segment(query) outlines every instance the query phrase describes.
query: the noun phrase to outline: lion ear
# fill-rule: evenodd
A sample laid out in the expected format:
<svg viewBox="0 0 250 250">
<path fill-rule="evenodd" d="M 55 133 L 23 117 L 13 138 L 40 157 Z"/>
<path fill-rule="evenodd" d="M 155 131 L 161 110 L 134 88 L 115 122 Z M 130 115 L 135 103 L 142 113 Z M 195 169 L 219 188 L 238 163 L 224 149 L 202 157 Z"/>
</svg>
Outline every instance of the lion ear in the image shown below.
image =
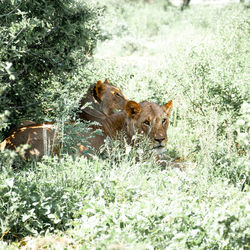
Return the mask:
<svg viewBox="0 0 250 250">
<path fill-rule="evenodd" d="M 109 84 L 110 83 L 108 79 L 106 78 L 104 82 L 104 84 Z"/>
<path fill-rule="evenodd" d="M 173 107 L 173 101 L 171 100 L 166 104 L 162 106 L 162 107 L 164 111 L 167 115 L 169 117 L 171 113 L 171 111 Z"/>
<path fill-rule="evenodd" d="M 125 104 L 125 109 L 127 113 L 130 118 L 134 119 L 139 115 L 141 111 L 141 107 L 140 106 L 137 102 L 133 101 L 127 101 L 126 106 Z"/>
<path fill-rule="evenodd" d="M 105 88 L 105 84 L 101 81 L 100 80 L 98 81 L 97 82 L 95 86 L 95 91 L 97 96 L 101 101 L 101 98 L 104 92 Z"/>
</svg>

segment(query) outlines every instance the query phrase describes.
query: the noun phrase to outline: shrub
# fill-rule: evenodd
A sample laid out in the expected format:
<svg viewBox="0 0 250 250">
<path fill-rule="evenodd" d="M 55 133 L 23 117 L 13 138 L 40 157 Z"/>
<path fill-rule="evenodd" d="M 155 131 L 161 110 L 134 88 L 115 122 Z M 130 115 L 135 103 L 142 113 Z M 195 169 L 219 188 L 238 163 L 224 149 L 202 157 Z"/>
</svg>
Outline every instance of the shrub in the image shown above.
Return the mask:
<svg viewBox="0 0 250 250">
<path fill-rule="evenodd" d="M 76 191 L 77 187 L 81 187 L 82 178 L 78 171 L 75 177 L 71 174 L 75 171 L 70 166 L 72 159 L 66 162 L 63 160 L 53 159 L 49 157 L 45 157 L 43 163 L 33 164 L 28 164 L 29 171 L 23 171 L 15 172 L 11 169 L 4 166 L 1 167 L 2 172 L 0 182 L 0 186 L 1 200 L 0 204 L 1 230 L 1 235 L 6 235 L 6 239 L 12 239 L 16 237 L 20 238 L 29 235 L 43 234 L 47 231 L 64 230 L 71 225 L 69 223 L 73 218 L 74 212 L 84 205 L 84 193 Z"/>
<path fill-rule="evenodd" d="M 69 93 L 74 89 L 79 88 L 81 83 L 77 83 L 76 74 L 88 61 L 88 59 L 92 54 L 99 36 L 98 17 L 100 10 L 92 7 L 85 2 L 70 0 L 28 1 L 30 0 L 19 1 L 3 0 L 0 4 L 0 74 L 0 87 L 5 86 L 4 92 L 2 93 L 0 101 L 0 110 L 4 110 L 8 109 L 10 112 L 9 118 L 10 128 L 20 123 L 21 121 L 29 119 L 34 120 L 41 120 L 45 118 L 45 113 L 53 107 L 54 117 L 59 108 L 62 98 L 57 98 L 64 93 Z"/>
</svg>

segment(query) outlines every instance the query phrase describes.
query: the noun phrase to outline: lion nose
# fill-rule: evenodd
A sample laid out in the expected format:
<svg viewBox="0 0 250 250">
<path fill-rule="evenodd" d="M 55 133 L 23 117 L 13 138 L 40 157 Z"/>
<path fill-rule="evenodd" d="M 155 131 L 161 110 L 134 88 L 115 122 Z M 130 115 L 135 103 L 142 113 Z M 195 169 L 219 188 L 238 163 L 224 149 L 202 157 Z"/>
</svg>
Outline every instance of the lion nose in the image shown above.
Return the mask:
<svg viewBox="0 0 250 250">
<path fill-rule="evenodd" d="M 165 139 L 165 137 L 161 137 L 163 138 L 155 138 L 155 142 L 156 140 L 160 145 Z"/>
</svg>

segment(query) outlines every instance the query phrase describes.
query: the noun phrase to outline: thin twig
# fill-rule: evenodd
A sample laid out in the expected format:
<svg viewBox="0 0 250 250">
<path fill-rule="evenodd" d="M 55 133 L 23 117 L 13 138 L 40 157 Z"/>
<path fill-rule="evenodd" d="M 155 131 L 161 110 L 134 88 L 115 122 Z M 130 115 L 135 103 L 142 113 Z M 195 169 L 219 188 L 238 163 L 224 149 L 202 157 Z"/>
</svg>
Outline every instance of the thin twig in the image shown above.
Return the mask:
<svg viewBox="0 0 250 250">
<path fill-rule="evenodd" d="M 8 230 L 4 232 L 0 238 L 1 241 L 5 236 L 6 235 L 10 232 L 11 229 L 9 228 Z"/>
<path fill-rule="evenodd" d="M 13 42 L 21 33 L 24 29 L 24 26 L 12 40 L 8 42 L 7 47 L 9 47 Z"/>
<path fill-rule="evenodd" d="M 11 15 L 14 11 L 16 11 L 21 4 L 20 3 L 17 7 L 7 14 L 0 15 L 0 19 L 2 17 L 4 17 Z"/>
<path fill-rule="evenodd" d="M 9 109 L 21 109 L 34 105 L 38 104 L 38 102 L 34 103 L 28 104 L 22 106 L 12 107 L 7 108 Z"/>
<path fill-rule="evenodd" d="M 201 112 L 204 117 L 205 115 L 205 114 L 202 108 L 193 102 L 190 96 L 188 95 L 187 90 L 184 90 L 184 92 L 187 96 L 193 106 L 194 107 L 198 108 Z M 185 89 L 185 88 L 182 83 L 180 83 L 183 88 Z"/>
</svg>

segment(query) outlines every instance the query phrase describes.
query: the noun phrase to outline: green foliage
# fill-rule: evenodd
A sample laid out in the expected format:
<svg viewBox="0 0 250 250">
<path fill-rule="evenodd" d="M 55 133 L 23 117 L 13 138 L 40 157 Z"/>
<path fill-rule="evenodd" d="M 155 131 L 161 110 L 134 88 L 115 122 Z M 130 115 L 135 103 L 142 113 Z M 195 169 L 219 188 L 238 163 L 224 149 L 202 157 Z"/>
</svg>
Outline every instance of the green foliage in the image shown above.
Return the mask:
<svg viewBox="0 0 250 250">
<path fill-rule="evenodd" d="M 98 20 L 99 10 L 84 2 L 79 2 L 70 0 L 50 1 L 17 1 L 5 0 L 0 2 L 0 62 L 0 87 L 4 86 L 5 88 L 0 101 L 0 110 L 10 110 L 9 121 L 12 127 L 27 119 L 40 121 L 44 118 L 46 110 L 50 110 L 54 106 L 60 104 L 61 96 L 63 91 L 67 91 L 69 97 L 70 96 L 68 92 L 80 87 L 79 79 L 75 79 L 78 72 L 88 61 L 88 57 L 92 54 L 99 36 Z M 58 109 L 55 107 L 51 115 L 57 113 Z"/>
<path fill-rule="evenodd" d="M 97 124 L 93 122 L 84 122 L 84 123 L 77 121 L 79 122 L 69 123 L 65 123 L 57 124 L 57 136 L 59 143 L 59 153 L 61 156 L 65 154 L 68 155 L 89 155 L 89 154 L 94 152 L 87 140 L 90 139 L 96 135 L 97 135 L 103 134 L 101 130 L 97 130 L 91 133 L 90 131 L 91 129 L 87 126 Z M 84 147 L 86 149 L 84 150 L 80 151 L 80 146 Z"/>
<path fill-rule="evenodd" d="M 13 170 L 2 167 L 3 174 L 1 174 L 1 221 L 1 235 L 8 231 L 7 238 L 15 236 L 18 237 L 22 237 L 26 235 L 43 233 L 57 229 L 65 230 L 69 225 L 70 220 L 73 218 L 74 211 L 76 211 L 82 206 L 83 198 L 80 193 L 75 192 L 75 188 L 81 184 L 81 175 L 77 174 L 79 178 L 73 180 L 73 176 L 71 170 L 67 169 L 67 165 L 70 164 L 70 159 L 66 165 L 56 159 L 46 158 L 44 162 L 33 166 L 29 165 L 29 171 L 12 172 Z M 58 175 L 59 171 L 62 173 Z"/>
<path fill-rule="evenodd" d="M 5 239 L 16 236 L 34 235 L 68 229 L 68 233 L 75 240 L 77 245 L 89 248 L 100 247 L 104 248 L 118 243 L 125 247 L 189 248 L 214 246 L 241 247 L 247 246 L 249 231 L 246 217 L 249 212 L 248 198 L 236 188 L 217 178 L 209 180 L 205 171 L 188 169 L 184 173 L 177 169 L 160 171 L 159 166 L 151 161 L 143 162 L 128 160 L 128 155 L 124 154 L 116 164 L 96 158 L 90 161 L 80 157 L 75 161 L 71 158 L 58 159 L 46 158 L 42 162 L 17 172 L 9 168 L 2 168 L 1 181 L 1 219 L 1 235 L 5 234 Z M 114 154 L 120 153 L 120 149 L 114 149 Z"/>
<path fill-rule="evenodd" d="M 220 183 L 215 178 L 213 183 L 200 176 L 203 172 L 196 176 L 197 172 L 188 170 L 184 173 L 177 171 L 163 171 L 159 176 L 159 169 L 154 165 L 146 164 L 139 167 L 134 163 L 132 167 L 125 161 L 119 165 L 124 174 L 120 176 L 120 168 L 108 169 L 109 179 L 104 178 L 107 173 L 103 168 L 102 173 L 97 173 L 98 181 L 93 187 L 98 196 L 92 194 L 88 207 L 79 211 L 81 216 L 75 222 L 75 227 L 71 234 L 78 239 L 80 244 L 84 244 L 87 248 L 98 247 L 103 248 L 117 244 L 122 247 L 139 248 L 163 248 L 180 249 L 198 247 L 202 248 L 215 246 L 220 247 L 226 246 L 230 248 L 234 246 L 241 247 L 247 246 L 248 236 L 248 228 L 246 218 L 248 208 L 245 204 L 247 197 L 236 194 L 237 190 L 227 184 Z M 221 190 L 220 194 L 216 193 L 218 188 Z M 230 196 L 228 192 L 235 197 Z"/>
<path fill-rule="evenodd" d="M 250 104 L 246 102 L 244 102 L 241 107 L 239 114 L 239 117 L 234 126 L 235 132 L 236 130 L 236 139 L 235 139 L 237 143 L 238 153 L 243 154 L 247 154 L 249 149 L 248 147 L 249 145 L 249 139 L 250 115 Z"/>
</svg>

